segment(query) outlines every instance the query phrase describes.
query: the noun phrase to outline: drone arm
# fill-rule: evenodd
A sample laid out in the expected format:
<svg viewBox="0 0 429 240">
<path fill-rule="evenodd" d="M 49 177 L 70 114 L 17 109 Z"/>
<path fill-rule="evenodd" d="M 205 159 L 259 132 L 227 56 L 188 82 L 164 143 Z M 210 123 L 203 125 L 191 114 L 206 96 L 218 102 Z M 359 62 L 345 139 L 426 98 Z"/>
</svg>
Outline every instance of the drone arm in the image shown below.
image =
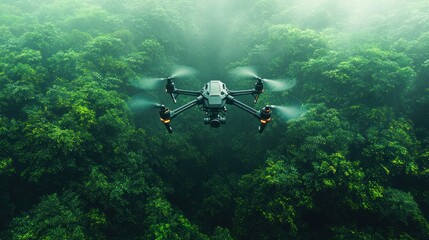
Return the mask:
<svg viewBox="0 0 429 240">
<path fill-rule="evenodd" d="M 253 89 L 249 90 L 245 90 L 231 91 L 230 90 L 229 95 L 234 96 L 238 96 L 247 95 L 256 94 L 256 91 Z"/>
<path fill-rule="evenodd" d="M 234 105 L 243 110 L 251 114 L 255 117 L 259 119 L 260 117 L 259 111 L 245 104 L 238 100 L 237 100 L 230 95 L 228 95 L 227 99 L 227 103 L 233 105 Z"/>
<path fill-rule="evenodd" d="M 172 133 L 172 129 L 170 125 L 172 118 L 176 117 L 177 115 L 194 106 L 201 103 L 203 101 L 203 97 L 201 96 L 199 96 L 199 97 L 188 103 L 174 110 L 171 110 L 162 105 L 162 106 L 159 113 L 161 122 L 163 122 L 166 128 L 169 133 Z"/>
<path fill-rule="evenodd" d="M 174 103 L 176 103 L 176 97 L 181 94 L 186 95 L 193 96 L 197 96 L 201 95 L 201 92 L 199 91 L 195 91 L 187 90 L 177 89 L 175 88 L 171 90 L 167 89 L 166 88 L 166 92 L 169 93 Z"/>
<path fill-rule="evenodd" d="M 184 90 L 182 89 L 175 89 L 172 93 L 179 95 L 180 94 L 192 96 L 197 96 L 201 95 L 201 91 Z"/>
<path fill-rule="evenodd" d="M 234 105 L 256 117 L 260 121 L 259 132 L 259 134 L 263 132 L 266 126 L 271 119 L 271 107 L 267 106 L 263 108 L 259 111 L 235 99 L 231 96 L 229 95 L 227 99 L 227 103 L 233 105 Z"/>
<path fill-rule="evenodd" d="M 167 81 L 165 89 L 168 94 L 170 94 L 171 97 L 174 103 L 176 103 L 176 97 L 181 94 L 185 95 L 194 96 L 198 96 L 202 93 L 199 91 L 193 91 L 189 90 L 177 89 L 174 84 L 171 77 L 167 78 L 166 79 Z"/>
<path fill-rule="evenodd" d="M 261 78 L 257 78 L 256 77 L 257 81 L 255 84 L 255 85 L 254 89 L 248 90 L 231 91 L 230 90 L 229 95 L 233 96 L 248 95 L 253 95 L 255 99 L 254 98 L 254 102 L 255 104 L 258 100 L 260 94 L 263 93 L 264 85 L 263 87 L 263 82 Z"/>
<path fill-rule="evenodd" d="M 170 125 L 171 119 L 175 117 L 182 112 L 198 104 L 199 102 L 199 98 L 196 99 L 180 107 L 173 111 L 163 106 L 160 111 L 160 118 L 161 122 L 163 122 L 167 130 L 170 134 L 172 133 L 172 129 Z"/>
<path fill-rule="evenodd" d="M 187 103 L 180 107 L 176 109 L 171 111 L 171 118 L 173 118 L 180 114 L 181 113 L 203 102 L 203 98 L 204 97 L 200 96 L 190 102 Z"/>
</svg>

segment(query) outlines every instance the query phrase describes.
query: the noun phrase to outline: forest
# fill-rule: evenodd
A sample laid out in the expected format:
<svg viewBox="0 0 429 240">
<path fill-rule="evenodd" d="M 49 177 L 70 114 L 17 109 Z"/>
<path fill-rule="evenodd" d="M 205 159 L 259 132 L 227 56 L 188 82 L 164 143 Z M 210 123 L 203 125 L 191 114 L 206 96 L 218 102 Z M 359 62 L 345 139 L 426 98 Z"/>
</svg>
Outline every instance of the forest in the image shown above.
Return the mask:
<svg viewBox="0 0 429 240">
<path fill-rule="evenodd" d="M 251 0 L 175 0 L 0 0 L 0 239 L 151 239 L 164 240 L 185 239 L 208 240 L 329 239 L 334 240 L 429 239 L 429 2 L 425 0 Z M 129 102 L 136 97 L 162 103 L 173 109 L 191 100 L 191 96 L 180 96 L 174 105 L 162 84 L 151 90 L 136 88 L 132 80 L 169 76 L 176 66 L 186 66 L 195 70 L 192 76 L 175 81 L 176 87 L 199 91 L 206 82 L 219 78 L 231 89 L 248 89 L 253 87 L 255 80 L 238 78 L 229 73 L 238 67 L 251 66 L 260 76 L 276 79 L 295 79 L 295 87 L 282 91 L 266 90 L 255 105 L 251 96 L 241 96 L 240 100 L 257 109 L 271 103 L 302 109 L 298 117 L 286 118 L 273 111 L 272 120 L 261 135 L 257 132 L 258 120 L 234 106 L 229 107 L 227 123 L 216 129 L 203 124 L 204 114 L 197 108 L 187 111 L 171 122 L 175 132 L 169 134 L 161 122 L 157 109 L 133 109 Z"/>
</svg>

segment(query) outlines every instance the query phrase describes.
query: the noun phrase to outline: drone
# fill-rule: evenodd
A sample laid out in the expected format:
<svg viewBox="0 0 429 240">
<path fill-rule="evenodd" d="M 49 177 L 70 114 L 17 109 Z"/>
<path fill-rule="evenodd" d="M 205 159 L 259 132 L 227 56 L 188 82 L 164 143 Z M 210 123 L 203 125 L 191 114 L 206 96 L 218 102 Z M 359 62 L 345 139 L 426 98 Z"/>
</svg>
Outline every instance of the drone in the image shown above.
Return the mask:
<svg viewBox="0 0 429 240">
<path fill-rule="evenodd" d="M 250 75 L 256 81 L 253 88 L 254 89 L 240 90 L 233 91 L 228 89 L 225 83 L 219 80 L 210 80 L 209 82 L 205 83 L 201 90 L 197 91 L 180 89 L 176 87 L 174 82 L 175 76 L 158 79 L 159 80 L 165 81 L 165 90 L 167 94 L 169 94 L 173 102 L 176 103 L 176 100 L 179 95 L 186 95 L 195 97 L 193 100 L 173 110 L 170 109 L 162 104 L 156 104 L 156 106 L 159 110 L 160 121 L 164 124 L 169 133 L 173 132 L 171 125 L 172 120 L 182 113 L 196 106 L 199 106 L 201 110 L 205 112 L 204 123 L 214 128 L 219 128 L 221 125 L 226 123 L 226 115 L 227 109 L 226 105 L 233 105 L 255 117 L 259 122 L 258 132 L 262 134 L 267 124 L 271 121 L 272 109 L 281 106 L 271 105 L 265 105 L 262 109 L 258 110 L 236 99 L 235 96 L 251 95 L 254 99 L 254 103 L 257 103 L 260 94 L 264 93 L 264 82 L 271 82 L 275 80 L 264 79 L 253 74 Z"/>
</svg>

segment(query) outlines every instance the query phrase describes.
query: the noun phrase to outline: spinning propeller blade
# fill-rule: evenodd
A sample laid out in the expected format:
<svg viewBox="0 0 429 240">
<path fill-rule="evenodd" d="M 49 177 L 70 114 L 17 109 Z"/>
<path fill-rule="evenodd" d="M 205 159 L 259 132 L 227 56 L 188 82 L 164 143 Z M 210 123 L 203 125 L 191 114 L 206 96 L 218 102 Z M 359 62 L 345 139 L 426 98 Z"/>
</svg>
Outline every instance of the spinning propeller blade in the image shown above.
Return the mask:
<svg viewBox="0 0 429 240">
<path fill-rule="evenodd" d="M 194 69 L 190 67 L 184 66 L 175 66 L 172 75 L 171 73 L 171 78 L 178 78 L 189 77 L 193 76 L 197 74 L 197 70 Z"/>
<path fill-rule="evenodd" d="M 296 83 L 295 79 L 280 80 L 262 79 L 261 79 L 271 91 L 285 91 L 290 89 L 294 87 Z"/>
<path fill-rule="evenodd" d="M 131 84 L 136 87 L 142 89 L 148 90 L 157 88 L 159 84 L 163 82 L 164 80 L 164 78 L 154 78 L 142 77 L 142 78 L 131 80 Z"/>
<path fill-rule="evenodd" d="M 130 109 L 134 111 L 143 111 L 152 109 L 161 108 L 163 105 L 159 103 L 146 99 L 140 96 L 134 96 L 129 102 Z"/>
<path fill-rule="evenodd" d="M 130 81 L 132 85 L 138 88 L 146 90 L 150 90 L 158 88 L 162 83 L 165 83 L 165 80 L 170 79 L 175 79 L 179 78 L 190 77 L 196 74 L 197 72 L 196 70 L 190 67 L 182 66 L 175 66 L 172 73 L 169 77 L 161 78 L 142 77 L 134 79 Z"/>
<path fill-rule="evenodd" d="M 232 73 L 237 76 L 239 77 L 243 77 L 250 78 L 248 77 L 254 78 L 258 78 L 257 74 L 256 73 L 255 69 L 249 66 L 245 66 L 243 67 L 238 67 L 232 70 Z"/>
<path fill-rule="evenodd" d="M 278 113 L 280 117 L 288 120 L 300 117 L 305 111 L 302 108 L 290 106 L 273 105 L 269 105 L 269 108 L 270 106 L 272 110 L 278 112 Z"/>
<path fill-rule="evenodd" d="M 266 85 L 269 90 L 274 91 L 285 91 L 290 89 L 295 86 L 296 81 L 294 80 L 296 79 L 279 79 L 275 80 L 271 79 L 265 79 L 258 76 L 254 68 L 247 66 L 243 67 L 240 67 L 236 68 L 231 72 L 234 74 L 239 77 L 253 78 L 256 79 L 263 81 Z"/>
</svg>

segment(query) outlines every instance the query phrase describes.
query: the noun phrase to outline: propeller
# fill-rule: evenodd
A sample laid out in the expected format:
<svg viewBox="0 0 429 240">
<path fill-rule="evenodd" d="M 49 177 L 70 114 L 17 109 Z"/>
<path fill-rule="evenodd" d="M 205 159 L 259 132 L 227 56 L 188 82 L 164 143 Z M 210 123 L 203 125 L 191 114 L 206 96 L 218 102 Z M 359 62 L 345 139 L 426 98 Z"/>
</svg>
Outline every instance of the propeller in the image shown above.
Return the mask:
<svg viewBox="0 0 429 240">
<path fill-rule="evenodd" d="M 163 105 L 159 103 L 147 99 L 141 96 L 135 96 L 131 98 L 131 99 L 128 103 L 129 106 L 131 110 L 136 111 L 144 111 L 154 109 L 158 109 L 163 107 Z"/>
<path fill-rule="evenodd" d="M 247 77 L 258 78 L 258 77 L 254 68 L 249 66 L 244 66 L 242 67 L 238 67 L 232 70 L 232 73 L 236 75 L 236 76 L 243 77 Z"/>
<path fill-rule="evenodd" d="M 170 76 L 168 77 L 162 78 L 158 78 L 146 77 L 144 76 L 133 79 L 130 81 L 132 85 L 138 88 L 146 90 L 156 89 L 162 83 L 166 80 L 170 79 L 170 80 L 179 78 L 190 77 L 196 74 L 197 72 L 196 70 L 190 67 L 182 66 L 175 66 Z"/>
<path fill-rule="evenodd" d="M 236 68 L 231 72 L 237 76 L 241 77 L 252 78 L 260 80 L 272 91 L 285 91 L 290 89 L 295 86 L 296 82 L 296 80 L 292 78 L 284 79 L 275 79 L 277 80 L 269 79 L 265 79 L 258 76 L 254 68 L 248 66 L 244 67 L 240 67 Z"/>
<path fill-rule="evenodd" d="M 190 77 L 195 75 L 199 72 L 193 68 L 185 66 L 181 66 L 177 65 L 173 67 L 173 73 L 171 74 L 171 78 L 179 78 Z"/>
<path fill-rule="evenodd" d="M 131 84 L 136 87 L 141 89 L 148 90 L 155 89 L 166 79 L 164 78 L 156 78 L 142 77 L 140 78 L 139 78 L 131 80 Z"/>
<path fill-rule="evenodd" d="M 297 118 L 301 116 L 305 113 L 305 110 L 301 107 L 288 106 L 278 105 L 268 105 L 272 110 L 278 112 L 278 113 L 280 117 L 288 120 Z"/>
</svg>

